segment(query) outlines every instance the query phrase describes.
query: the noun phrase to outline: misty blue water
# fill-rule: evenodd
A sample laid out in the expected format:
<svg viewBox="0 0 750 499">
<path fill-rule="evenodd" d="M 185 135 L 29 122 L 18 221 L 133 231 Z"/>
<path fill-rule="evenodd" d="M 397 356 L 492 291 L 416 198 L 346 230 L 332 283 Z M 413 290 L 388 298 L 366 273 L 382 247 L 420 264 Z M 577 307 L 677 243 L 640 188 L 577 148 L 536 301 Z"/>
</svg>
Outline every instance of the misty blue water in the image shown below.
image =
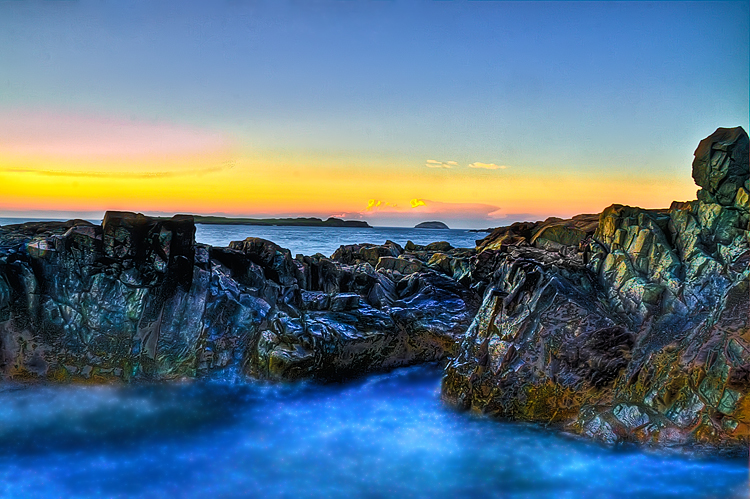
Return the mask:
<svg viewBox="0 0 750 499">
<path fill-rule="evenodd" d="M 0 494 L 4 497 L 355 497 L 642 498 L 747 497 L 748 469 L 745 461 L 695 459 L 652 454 L 632 449 L 610 449 L 534 426 L 493 421 L 450 410 L 439 401 L 440 367 L 430 365 L 402 369 L 344 383 L 322 385 L 310 383 L 276 385 L 229 379 L 150 385 L 110 386 L 28 386 L 7 384 L 0 387 Z"/>
</svg>

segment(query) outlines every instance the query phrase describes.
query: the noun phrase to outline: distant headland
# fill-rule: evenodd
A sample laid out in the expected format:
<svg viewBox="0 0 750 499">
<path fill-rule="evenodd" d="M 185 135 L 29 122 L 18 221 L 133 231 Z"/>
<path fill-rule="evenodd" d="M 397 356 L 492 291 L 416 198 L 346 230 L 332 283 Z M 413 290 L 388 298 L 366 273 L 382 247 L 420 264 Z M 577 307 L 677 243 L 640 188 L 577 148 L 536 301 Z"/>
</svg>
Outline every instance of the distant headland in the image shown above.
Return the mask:
<svg viewBox="0 0 750 499">
<path fill-rule="evenodd" d="M 214 216 L 208 216 L 194 215 L 194 222 L 202 224 L 241 225 L 285 226 L 312 226 L 335 227 L 370 228 L 372 227 L 365 221 L 342 220 L 337 218 L 331 217 L 326 220 L 313 217 L 283 218 L 241 218 Z"/>
</svg>

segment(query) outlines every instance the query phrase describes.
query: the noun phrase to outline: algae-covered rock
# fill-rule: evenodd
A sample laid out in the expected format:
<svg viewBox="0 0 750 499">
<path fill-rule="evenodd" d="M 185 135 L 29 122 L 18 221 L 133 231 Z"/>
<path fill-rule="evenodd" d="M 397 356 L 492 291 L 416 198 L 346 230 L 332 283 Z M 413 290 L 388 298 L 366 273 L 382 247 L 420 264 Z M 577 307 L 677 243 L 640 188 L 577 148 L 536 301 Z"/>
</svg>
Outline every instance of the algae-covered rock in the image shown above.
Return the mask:
<svg viewBox="0 0 750 499">
<path fill-rule="evenodd" d="M 502 227 L 495 229 L 482 240 L 477 241 L 477 250 L 501 250 L 508 247 L 530 245 L 540 248 L 557 251 L 570 247 L 576 247 L 596 230 L 599 220 L 599 215 L 587 214 L 582 214 L 569 219 L 563 219 L 552 217 L 540 222 L 519 222 L 506 227 Z"/>
<path fill-rule="evenodd" d="M 380 257 L 377 262 L 376 269 L 392 270 L 401 274 L 411 274 L 419 271 L 422 267 L 421 262 L 402 258 L 386 257 Z"/>
</svg>

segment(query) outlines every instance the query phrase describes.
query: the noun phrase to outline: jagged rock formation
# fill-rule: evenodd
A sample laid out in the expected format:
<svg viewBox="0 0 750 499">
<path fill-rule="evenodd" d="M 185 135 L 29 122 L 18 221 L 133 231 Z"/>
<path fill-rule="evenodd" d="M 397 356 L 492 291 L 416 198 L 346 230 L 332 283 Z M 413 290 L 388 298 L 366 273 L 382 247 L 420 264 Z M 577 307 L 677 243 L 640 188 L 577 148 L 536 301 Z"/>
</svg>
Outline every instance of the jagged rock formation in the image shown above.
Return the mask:
<svg viewBox="0 0 750 499">
<path fill-rule="evenodd" d="M 554 250 L 564 250 L 568 247 L 576 246 L 587 237 L 592 235 L 598 226 L 599 214 L 582 214 L 566 220 L 555 217 L 551 217 L 542 222 L 518 222 L 506 227 L 500 227 L 495 229 L 487 236 L 477 242 L 477 250 L 498 250 L 508 246 L 529 245 L 540 248 Z"/>
<path fill-rule="evenodd" d="M 1 377 L 57 380 L 162 379 L 197 376 L 233 365 L 252 375 L 275 379 L 337 377 L 438 359 L 455 350 L 456 339 L 470 323 L 479 304 L 477 295 L 451 279 L 450 259 L 469 261 L 441 245 L 448 267 L 429 263 L 436 251 L 405 252 L 399 245 L 342 247 L 331 260 L 321 255 L 292 259 L 289 251 L 263 239 L 249 238 L 221 249 L 194 243 L 195 226 L 191 215 L 158 220 L 134 213 L 108 212 L 101 226 L 78 220 L 61 223 L 31 223 L 0 228 L 0 371 Z"/>
<path fill-rule="evenodd" d="M 552 220 L 539 224 L 518 224 L 495 231 L 478 244 L 472 280 L 487 284 L 482 307 L 462 340 L 457 357 L 447 366 L 442 397 L 452 404 L 498 417 L 552 424 L 609 443 L 628 441 L 661 446 L 684 446 L 747 454 L 750 437 L 750 330 L 748 324 L 750 263 L 748 135 L 741 128 L 720 129 L 699 144 L 693 165 L 693 176 L 700 187 L 697 201 L 673 203 L 669 210 L 649 210 L 617 205 L 607 208 L 593 225 L 587 216 L 567 221 Z"/>
</svg>

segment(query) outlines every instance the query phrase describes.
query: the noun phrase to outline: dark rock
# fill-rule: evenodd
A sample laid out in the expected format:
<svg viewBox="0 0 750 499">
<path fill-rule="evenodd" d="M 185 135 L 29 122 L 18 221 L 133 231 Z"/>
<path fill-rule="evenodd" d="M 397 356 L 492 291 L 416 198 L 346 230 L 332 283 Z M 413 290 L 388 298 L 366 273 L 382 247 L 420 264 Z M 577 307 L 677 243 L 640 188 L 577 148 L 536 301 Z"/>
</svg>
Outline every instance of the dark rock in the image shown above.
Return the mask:
<svg viewBox="0 0 750 499">
<path fill-rule="evenodd" d="M 297 268 L 292 259 L 289 250 L 285 249 L 270 241 L 260 238 L 249 237 L 242 241 L 234 241 L 229 244 L 229 249 L 241 251 L 254 263 L 264 269 L 265 277 L 272 280 L 280 285 L 286 286 L 290 286 L 296 283 L 297 275 Z"/>
<path fill-rule="evenodd" d="M 359 308 L 360 302 L 360 295 L 353 293 L 339 293 L 332 296 L 330 300 L 330 310 L 334 312 L 339 312 Z"/>
<path fill-rule="evenodd" d="M 702 140 L 695 151 L 692 174 L 696 184 L 703 188 L 698 192 L 698 200 L 709 203 L 714 202 L 724 206 L 729 206 L 733 205 L 740 189 L 743 189 L 740 197 L 745 198 L 747 190 L 743 187 L 748 174 L 747 167 L 749 150 L 748 134 L 740 127 L 734 128 L 719 128 L 710 136 Z"/>
<path fill-rule="evenodd" d="M 195 244 L 192 217 L 152 218 L 133 213 L 108 212 L 101 227 L 82 221 L 28 224 L 0 227 L 0 373 L 7 378 L 65 380 L 81 378 L 98 383 L 114 377 L 125 379 L 170 379 L 205 375 L 213 370 L 229 368 L 272 379 L 346 376 L 442 358 L 454 350 L 457 335 L 468 325 L 479 303 L 473 293 L 428 269 L 413 254 L 401 259 L 404 250 L 395 243 L 341 247 L 338 261 L 320 255 L 291 257 L 289 251 L 265 239 L 249 238 L 221 249 Z M 396 286 L 409 273 L 431 275 Z M 382 259 L 398 261 L 378 271 L 374 267 Z M 450 301 L 446 308 L 434 305 L 438 295 Z"/>
</svg>

